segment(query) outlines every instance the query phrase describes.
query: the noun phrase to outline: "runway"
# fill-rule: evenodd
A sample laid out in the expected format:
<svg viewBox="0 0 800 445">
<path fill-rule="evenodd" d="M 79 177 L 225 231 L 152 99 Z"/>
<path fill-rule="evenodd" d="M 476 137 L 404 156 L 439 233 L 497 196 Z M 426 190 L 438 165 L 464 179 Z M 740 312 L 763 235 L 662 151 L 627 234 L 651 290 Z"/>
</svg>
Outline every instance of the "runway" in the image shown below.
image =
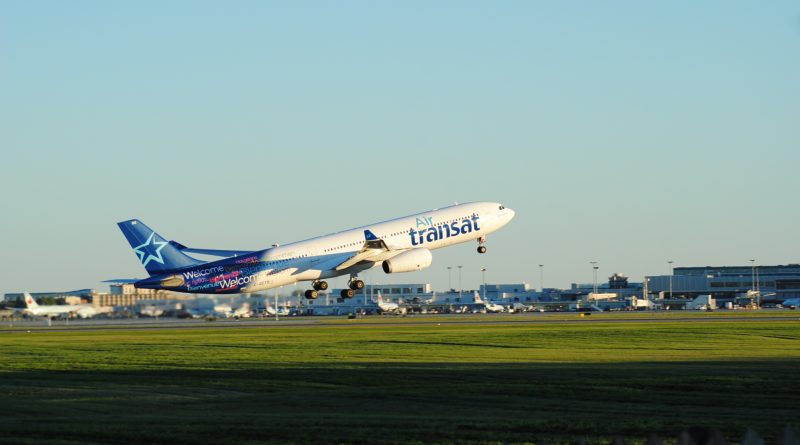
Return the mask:
<svg viewBox="0 0 800 445">
<path fill-rule="evenodd" d="M 0 334 L 24 332 L 42 332 L 109 331 L 130 330 L 134 331 L 188 329 L 216 329 L 320 327 L 395 326 L 476 325 L 568 324 L 627 323 L 675 323 L 754 322 L 800 320 L 800 315 L 782 310 L 764 310 L 758 313 L 723 312 L 711 313 L 690 312 L 686 313 L 655 312 L 651 313 L 595 313 L 581 318 L 579 313 L 476 314 L 454 315 L 374 316 L 351 319 L 341 316 L 294 317 L 251 319 L 225 319 L 209 321 L 205 319 L 147 318 L 123 319 L 87 319 L 53 320 L 49 326 L 46 320 L 21 320 L 0 322 Z"/>
</svg>

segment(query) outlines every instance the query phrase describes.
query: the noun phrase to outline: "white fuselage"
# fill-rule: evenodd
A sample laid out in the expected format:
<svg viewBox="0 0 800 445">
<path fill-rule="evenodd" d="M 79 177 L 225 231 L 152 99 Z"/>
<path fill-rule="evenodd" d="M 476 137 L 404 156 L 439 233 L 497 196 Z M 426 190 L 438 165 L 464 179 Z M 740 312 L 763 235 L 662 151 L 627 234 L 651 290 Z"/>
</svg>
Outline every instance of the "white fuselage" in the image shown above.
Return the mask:
<svg viewBox="0 0 800 445">
<path fill-rule="evenodd" d="M 479 239 L 505 226 L 514 216 L 514 211 L 494 202 L 476 202 L 447 207 L 365 226 L 268 249 L 258 253 L 260 262 L 273 266 L 254 275 L 243 291 L 252 292 L 305 281 L 333 278 L 337 276 L 353 274 L 379 265 L 384 261 L 408 250 L 422 248 L 433 250 Z M 361 250 L 365 243 L 365 230 L 369 230 L 379 239 L 385 242 L 389 250 L 362 263 L 343 270 L 336 270 L 338 266 Z"/>
<path fill-rule="evenodd" d="M 60 315 L 66 315 L 75 314 L 82 318 L 87 318 L 95 315 L 99 312 L 92 305 L 84 304 L 79 305 L 51 305 L 32 307 L 26 308 L 23 312 L 33 316 L 56 317 Z"/>
<path fill-rule="evenodd" d="M 499 313 L 500 312 L 505 312 L 505 307 L 501 305 L 487 302 L 486 304 L 485 302 L 485 307 L 487 312 Z"/>
</svg>

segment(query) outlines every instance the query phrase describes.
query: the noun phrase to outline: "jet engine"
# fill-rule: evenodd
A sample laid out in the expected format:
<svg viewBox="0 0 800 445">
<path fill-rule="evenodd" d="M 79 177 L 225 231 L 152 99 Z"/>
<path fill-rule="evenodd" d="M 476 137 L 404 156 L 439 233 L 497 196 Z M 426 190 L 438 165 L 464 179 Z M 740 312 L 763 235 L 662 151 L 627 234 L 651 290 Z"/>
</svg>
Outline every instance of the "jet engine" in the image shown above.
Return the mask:
<svg viewBox="0 0 800 445">
<path fill-rule="evenodd" d="M 383 262 L 382 267 L 385 273 L 396 273 L 417 271 L 432 265 L 432 254 L 428 249 L 422 248 L 417 248 L 402 253 L 390 259 Z"/>
</svg>

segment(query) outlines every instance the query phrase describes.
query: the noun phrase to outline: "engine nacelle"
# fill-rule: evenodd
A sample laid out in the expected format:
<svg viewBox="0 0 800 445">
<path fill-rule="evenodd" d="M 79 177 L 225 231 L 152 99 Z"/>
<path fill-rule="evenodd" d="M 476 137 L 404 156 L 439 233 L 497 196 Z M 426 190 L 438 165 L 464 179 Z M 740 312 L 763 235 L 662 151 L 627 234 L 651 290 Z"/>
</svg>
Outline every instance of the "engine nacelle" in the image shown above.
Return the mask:
<svg viewBox="0 0 800 445">
<path fill-rule="evenodd" d="M 417 248 L 402 253 L 390 259 L 383 262 L 382 267 L 385 273 L 396 273 L 417 271 L 429 267 L 432 263 L 432 254 L 428 249 L 422 248 Z"/>
</svg>

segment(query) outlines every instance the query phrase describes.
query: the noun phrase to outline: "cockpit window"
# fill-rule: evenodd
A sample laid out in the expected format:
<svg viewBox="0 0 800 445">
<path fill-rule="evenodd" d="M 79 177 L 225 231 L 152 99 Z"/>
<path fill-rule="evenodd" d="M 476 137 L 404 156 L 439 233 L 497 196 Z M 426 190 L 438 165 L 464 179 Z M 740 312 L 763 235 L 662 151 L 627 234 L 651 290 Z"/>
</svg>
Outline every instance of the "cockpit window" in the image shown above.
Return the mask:
<svg viewBox="0 0 800 445">
<path fill-rule="evenodd" d="M 499 210 L 504 210 L 505 208 L 505 207 L 501 205 L 500 207 L 499 205 Z"/>
</svg>

